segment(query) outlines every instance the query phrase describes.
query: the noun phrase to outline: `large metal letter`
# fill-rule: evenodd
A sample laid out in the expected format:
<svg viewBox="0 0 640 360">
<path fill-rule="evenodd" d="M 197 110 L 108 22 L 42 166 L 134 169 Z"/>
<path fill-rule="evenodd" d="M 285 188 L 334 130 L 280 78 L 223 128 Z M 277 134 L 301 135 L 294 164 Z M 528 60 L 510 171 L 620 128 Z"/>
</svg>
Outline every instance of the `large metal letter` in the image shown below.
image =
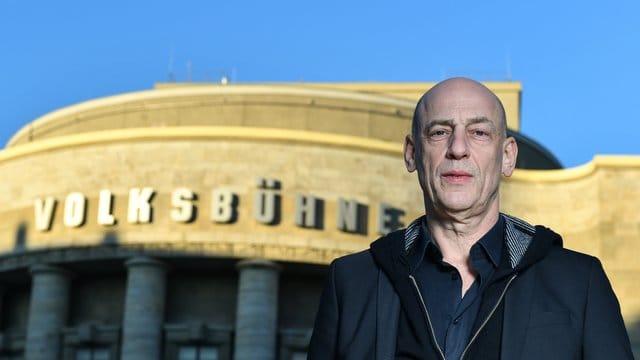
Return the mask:
<svg viewBox="0 0 640 360">
<path fill-rule="evenodd" d="M 130 189 L 129 195 L 128 218 L 128 223 L 150 223 L 152 216 L 152 208 L 150 203 L 155 193 L 153 189 L 149 187 L 143 188 L 134 188 Z"/>
<path fill-rule="evenodd" d="M 235 213 L 234 203 L 234 199 L 236 196 L 233 192 L 227 189 L 214 189 L 211 194 L 212 199 L 211 204 L 211 221 L 219 223 L 229 223 L 233 221 Z"/>
<path fill-rule="evenodd" d="M 378 231 L 382 236 L 402 227 L 403 225 L 400 218 L 406 213 L 401 209 L 395 208 L 388 204 L 384 203 L 380 203 L 378 211 Z"/>
<path fill-rule="evenodd" d="M 342 198 L 338 198 L 338 209 L 337 226 L 339 230 L 347 232 L 356 232 L 359 230 L 358 223 L 358 204 L 356 200 L 346 200 Z"/>
<path fill-rule="evenodd" d="M 34 204 L 35 220 L 36 229 L 40 231 L 49 231 L 51 228 L 54 213 L 57 201 L 54 197 L 46 197 L 44 200 L 40 198 L 36 199 Z"/>
<path fill-rule="evenodd" d="M 260 177 L 257 184 L 258 188 L 255 201 L 254 216 L 257 221 L 266 224 L 273 225 L 279 222 L 279 196 L 276 192 L 280 187 L 279 181 L 271 178 L 265 179 Z"/>
<path fill-rule="evenodd" d="M 113 196 L 110 190 L 106 189 L 102 189 L 99 194 L 99 204 L 97 221 L 99 225 L 110 226 L 115 224 L 116 220 L 112 213 L 113 200 Z"/>
<path fill-rule="evenodd" d="M 172 221 L 178 222 L 182 222 L 186 223 L 194 220 L 195 208 L 193 201 L 196 197 L 194 192 L 187 188 L 177 188 L 172 194 L 172 200 L 171 200 L 173 208 L 170 212 L 170 217 Z"/>
<path fill-rule="evenodd" d="M 315 228 L 317 225 L 316 218 L 317 198 L 311 195 L 304 195 L 300 193 L 296 193 L 295 216 L 295 221 L 296 225 L 302 227 Z"/>
<path fill-rule="evenodd" d="M 65 200 L 64 213 L 64 217 L 63 221 L 65 226 L 70 227 L 76 227 L 80 226 L 85 222 L 86 198 L 82 193 L 76 192 L 68 194 Z"/>
</svg>

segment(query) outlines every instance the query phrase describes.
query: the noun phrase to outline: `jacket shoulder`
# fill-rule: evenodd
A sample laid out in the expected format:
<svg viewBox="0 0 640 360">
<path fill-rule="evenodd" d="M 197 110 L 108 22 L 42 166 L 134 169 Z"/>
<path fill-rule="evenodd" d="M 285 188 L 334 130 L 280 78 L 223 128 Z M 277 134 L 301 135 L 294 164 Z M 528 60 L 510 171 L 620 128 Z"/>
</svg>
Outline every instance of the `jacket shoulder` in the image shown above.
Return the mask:
<svg viewBox="0 0 640 360">
<path fill-rule="evenodd" d="M 548 261 L 567 268 L 570 269 L 581 269 L 590 267 L 594 265 L 594 263 L 601 263 L 597 257 L 584 253 L 561 247 L 554 247 L 548 254 L 546 258 Z"/>
<path fill-rule="evenodd" d="M 336 274 L 341 277 L 351 273 L 355 276 L 360 275 L 364 272 L 377 271 L 377 267 L 370 250 L 368 249 L 362 251 L 350 254 L 337 258 L 332 262 L 331 266 Z"/>
</svg>

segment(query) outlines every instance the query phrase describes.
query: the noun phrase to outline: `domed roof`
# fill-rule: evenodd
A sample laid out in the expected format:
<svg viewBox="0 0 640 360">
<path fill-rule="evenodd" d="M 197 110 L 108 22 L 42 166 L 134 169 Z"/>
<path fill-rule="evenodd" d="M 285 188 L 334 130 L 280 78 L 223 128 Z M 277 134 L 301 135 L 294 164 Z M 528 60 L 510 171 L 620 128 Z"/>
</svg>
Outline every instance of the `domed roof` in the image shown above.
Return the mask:
<svg viewBox="0 0 640 360">
<path fill-rule="evenodd" d="M 350 91 L 322 89 L 288 85 L 193 85 L 162 88 L 113 96 L 81 103 L 52 112 L 30 123 L 17 132 L 8 143 L 8 147 L 54 137 L 80 133 L 128 128 L 178 127 L 185 126 L 234 126 L 304 130 L 362 137 L 391 141 L 401 141 L 409 126 L 414 104 L 408 100 L 373 94 L 367 94 Z"/>
<path fill-rule="evenodd" d="M 392 96 L 381 93 L 368 93 L 347 87 L 331 88 L 326 84 L 239 84 L 227 85 L 203 84 L 159 84 L 156 89 L 112 96 L 84 102 L 54 111 L 26 125 L 13 136 L 6 146 L 10 147 L 68 135 L 124 129 L 166 128 L 192 126 L 230 126 L 250 128 L 300 130 L 311 132 L 344 135 L 385 141 L 400 144 L 409 129 L 415 103 L 405 95 L 416 95 L 391 92 Z M 557 158 L 536 141 L 514 130 L 509 130 L 509 134 L 517 139 L 519 146 L 518 169 L 557 169 L 562 167 Z"/>
</svg>

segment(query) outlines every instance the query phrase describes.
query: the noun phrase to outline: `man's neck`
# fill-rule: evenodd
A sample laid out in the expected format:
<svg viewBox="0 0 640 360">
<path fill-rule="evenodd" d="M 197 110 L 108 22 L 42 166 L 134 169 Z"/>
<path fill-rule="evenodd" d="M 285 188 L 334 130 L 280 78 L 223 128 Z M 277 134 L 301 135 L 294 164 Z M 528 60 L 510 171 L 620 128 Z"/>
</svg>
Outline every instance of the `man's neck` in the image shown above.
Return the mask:
<svg viewBox="0 0 640 360">
<path fill-rule="evenodd" d="M 468 258 L 471 247 L 485 234 L 495 225 L 499 217 L 498 207 L 496 206 L 494 210 L 475 216 L 466 217 L 427 215 L 427 223 L 432 236 L 445 258 L 464 259 Z"/>
<path fill-rule="evenodd" d="M 499 215 L 497 203 L 493 210 L 482 214 L 478 216 L 460 217 L 427 215 L 427 225 L 432 238 L 442 253 L 442 259 L 449 264 L 457 268 L 463 278 L 463 294 L 473 281 L 476 275 L 469 262 L 469 253 L 473 245 L 477 242 L 497 223 Z"/>
<path fill-rule="evenodd" d="M 499 219 L 499 213 L 496 206 L 495 211 L 488 212 L 480 216 L 469 217 L 462 221 L 452 217 L 445 218 L 427 215 L 427 224 L 432 238 L 442 253 L 443 261 L 455 267 L 461 275 L 462 281 L 462 297 L 475 280 L 477 274 L 471 266 L 469 258 L 471 247 L 482 238 L 485 234 L 489 232 Z"/>
<path fill-rule="evenodd" d="M 427 216 L 427 222 L 430 233 L 443 254 L 444 257 L 463 258 L 468 258 L 470 249 L 473 245 L 497 223 L 499 215 L 500 214 L 496 211 L 484 215 L 462 219 L 450 217 L 445 218 L 434 216 Z"/>
</svg>

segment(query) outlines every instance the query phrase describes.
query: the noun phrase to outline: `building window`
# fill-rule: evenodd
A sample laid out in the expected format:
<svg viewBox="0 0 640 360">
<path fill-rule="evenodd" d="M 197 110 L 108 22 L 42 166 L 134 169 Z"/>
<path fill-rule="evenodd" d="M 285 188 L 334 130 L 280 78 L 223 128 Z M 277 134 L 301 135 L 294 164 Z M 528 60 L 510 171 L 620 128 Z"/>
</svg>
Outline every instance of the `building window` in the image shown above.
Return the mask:
<svg viewBox="0 0 640 360">
<path fill-rule="evenodd" d="M 107 347 L 80 347 L 76 349 L 75 354 L 74 360 L 110 360 L 111 349 Z"/>
<path fill-rule="evenodd" d="M 21 360 L 25 358 L 23 352 L 25 340 L 25 333 L 21 331 L 7 330 L 3 331 L 0 331 L 0 360 Z"/>
<path fill-rule="evenodd" d="M 179 345 L 177 355 L 177 360 L 219 360 L 218 348 L 214 346 L 208 345 Z"/>
<path fill-rule="evenodd" d="M 22 360 L 24 359 L 22 354 L 20 353 L 19 355 L 18 353 L 10 354 L 9 354 L 4 353 L 0 354 L 0 360 Z"/>
<path fill-rule="evenodd" d="M 167 324 L 164 326 L 165 334 L 165 354 L 164 359 L 169 360 L 231 360 L 232 329 L 228 328 L 222 328 L 202 323 L 197 322 L 188 324 Z"/>
<path fill-rule="evenodd" d="M 279 360 L 303 360 L 307 359 L 307 352 L 312 330 L 310 329 L 280 329 L 279 334 Z"/>
<path fill-rule="evenodd" d="M 69 360 L 110 360 L 118 358 L 119 348 L 119 334 L 120 330 L 118 326 L 110 325 L 96 325 L 85 324 L 74 327 L 67 327 L 62 329 L 64 346 L 62 359 Z"/>
<path fill-rule="evenodd" d="M 291 356 L 291 360 L 306 360 L 307 358 L 307 353 L 305 352 L 293 352 Z"/>
</svg>

